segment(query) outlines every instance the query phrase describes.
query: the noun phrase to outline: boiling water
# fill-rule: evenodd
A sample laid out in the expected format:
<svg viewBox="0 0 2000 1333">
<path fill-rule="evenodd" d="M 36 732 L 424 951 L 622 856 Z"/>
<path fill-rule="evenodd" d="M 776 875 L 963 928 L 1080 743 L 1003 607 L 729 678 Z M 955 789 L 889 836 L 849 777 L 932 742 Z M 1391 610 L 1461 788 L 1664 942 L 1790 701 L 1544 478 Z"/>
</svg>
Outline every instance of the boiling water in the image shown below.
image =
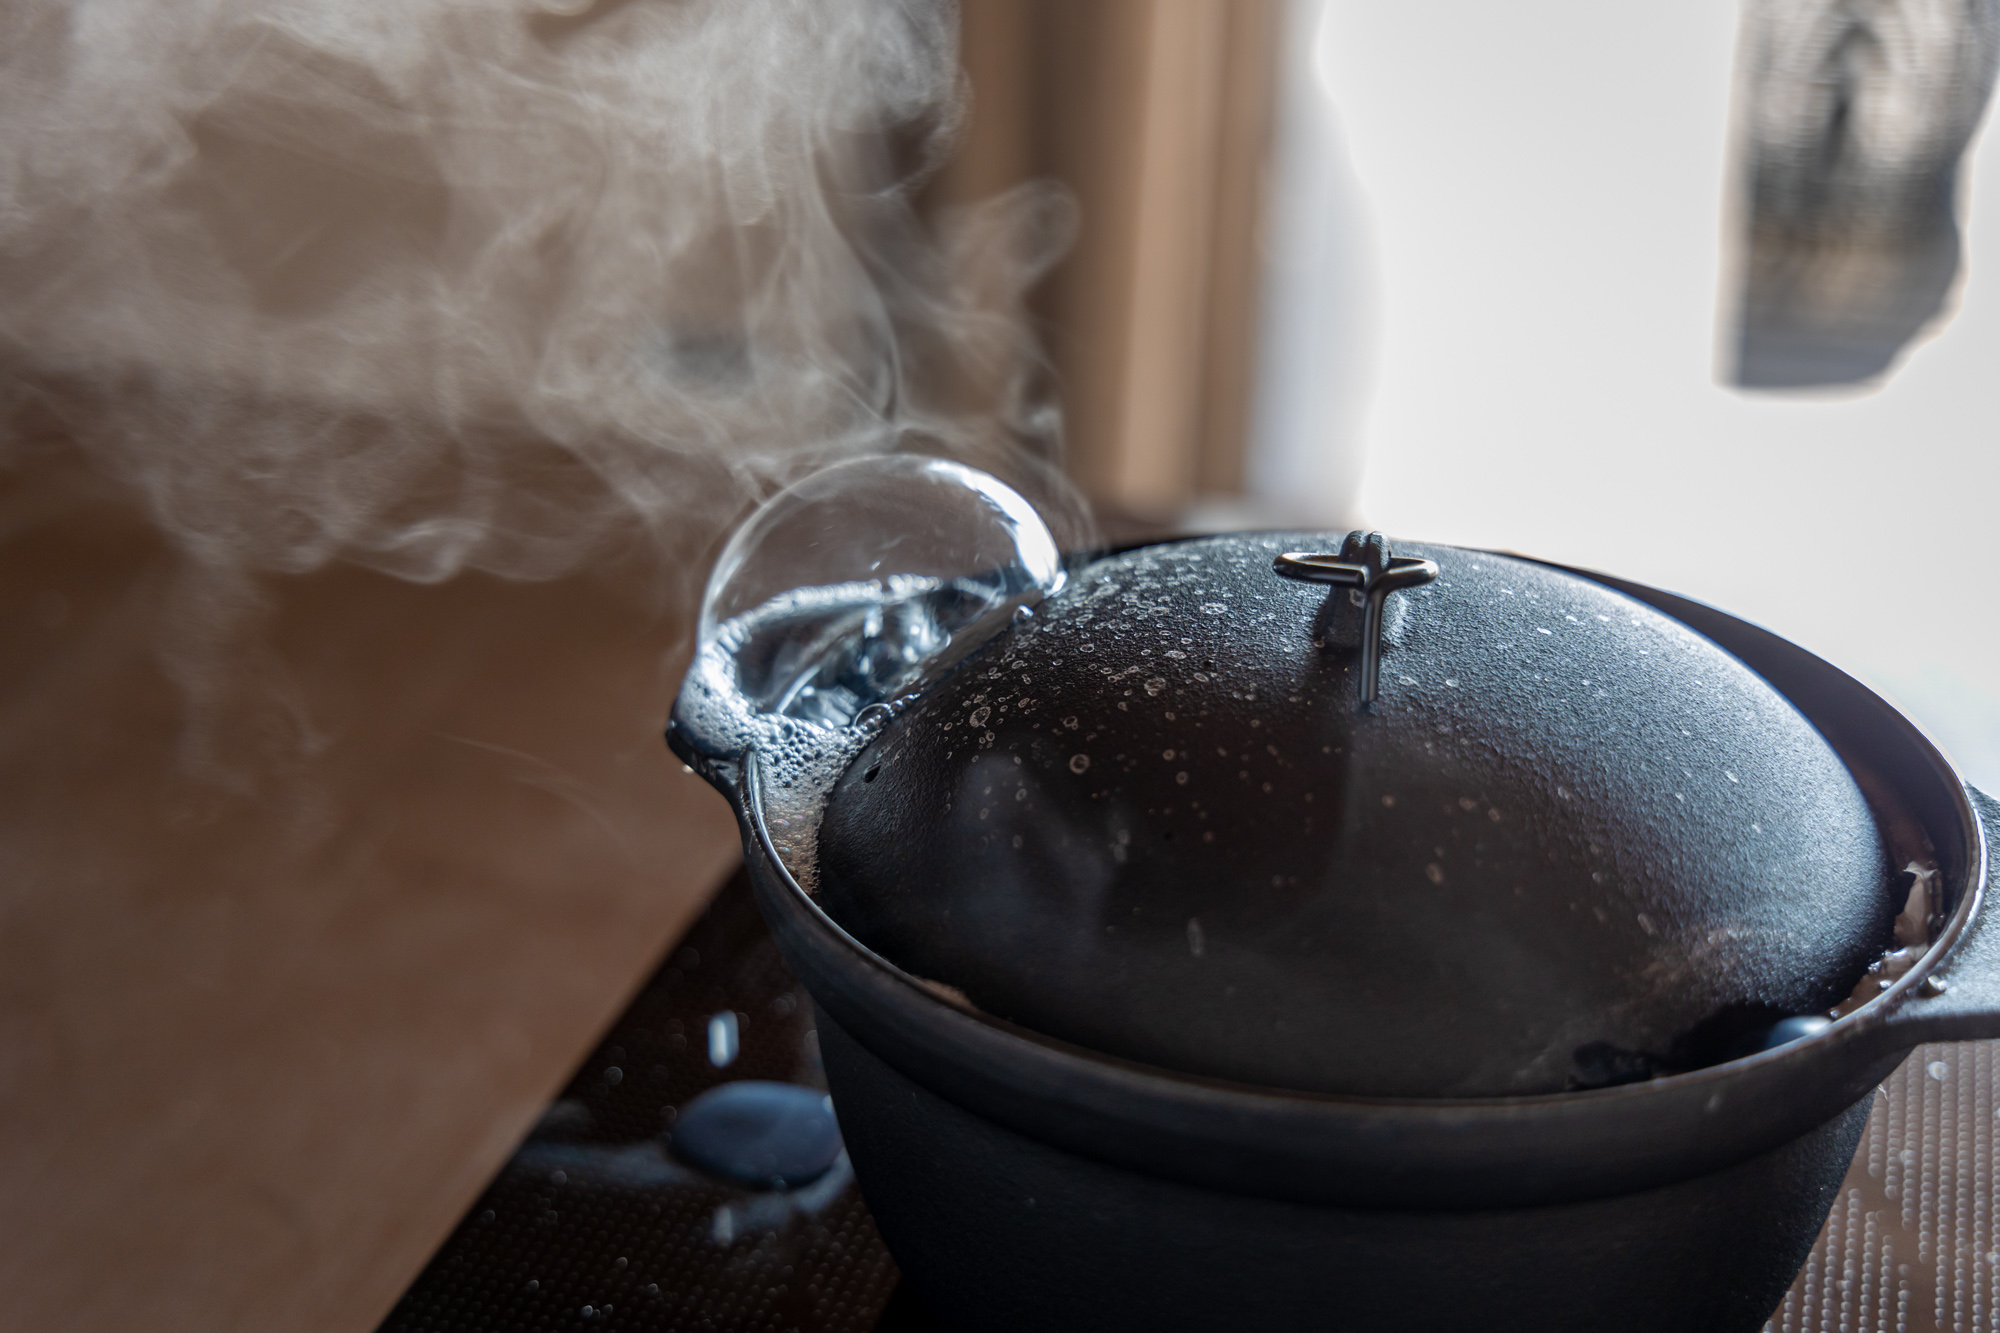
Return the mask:
<svg viewBox="0 0 2000 1333">
<path fill-rule="evenodd" d="M 894 455 L 839 464 L 786 489 L 760 509 L 728 545 L 707 590 L 697 653 L 675 706 L 675 727 L 719 776 L 740 790 L 744 756 L 756 752 L 764 781 L 764 813 L 777 851 L 804 888 L 816 889 L 815 857 L 820 813 L 830 788 L 875 731 L 910 697 L 1063 584 L 1063 574 L 1052 536 L 1025 500 L 991 476 L 943 460 Z M 827 580 L 797 587 L 801 573 Z"/>
<path fill-rule="evenodd" d="M 795 589 L 722 624 L 697 653 L 676 706 L 676 723 L 697 750 L 727 766 L 734 777 L 746 753 L 756 751 L 764 779 L 765 815 L 777 850 L 804 887 L 815 889 L 814 853 L 820 810 L 833 783 L 903 698 L 985 638 L 983 616 L 956 637 L 950 625 L 967 600 L 966 591 L 933 578 L 898 577 L 883 581 Z"/>
</svg>

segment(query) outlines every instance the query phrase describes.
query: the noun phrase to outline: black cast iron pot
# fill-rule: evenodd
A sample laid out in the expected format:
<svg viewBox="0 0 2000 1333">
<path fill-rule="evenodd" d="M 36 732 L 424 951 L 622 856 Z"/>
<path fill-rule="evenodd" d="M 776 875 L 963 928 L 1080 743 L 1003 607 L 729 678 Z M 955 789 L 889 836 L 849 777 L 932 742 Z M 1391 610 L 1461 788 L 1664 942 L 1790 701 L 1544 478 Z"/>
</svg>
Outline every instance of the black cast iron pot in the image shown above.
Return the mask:
<svg viewBox="0 0 2000 1333">
<path fill-rule="evenodd" d="M 780 859 L 758 755 L 718 765 L 674 725 L 669 740 L 733 799 L 756 894 L 785 958 L 819 1004 L 822 1049 L 845 1137 L 871 1210 L 907 1278 L 950 1327 L 966 1329 L 1757 1329 L 1781 1296 L 1823 1222 L 1864 1125 L 1870 1094 L 1918 1042 L 2000 1036 L 2000 930 L 1985 922 L 1986 832 L 2000 817 L 1898 713 L 1841 671 L 1776 636 L 1700 604 L 1622 580 L 1440 546 L 1397 561 L 1382 543 L 1286 535 L 1171 544 L 1082 570 L 1030 625 L 1000 636 L 900 708 L 834 785 L 818 837 L 815 896 Z M 1913 877 L 1925 885 L 1924 942 L 1887 971 L 1874 961 L 1908 929 Z M 1140 751 L 1201 718 L 1201 738 Z"/>
</svg>

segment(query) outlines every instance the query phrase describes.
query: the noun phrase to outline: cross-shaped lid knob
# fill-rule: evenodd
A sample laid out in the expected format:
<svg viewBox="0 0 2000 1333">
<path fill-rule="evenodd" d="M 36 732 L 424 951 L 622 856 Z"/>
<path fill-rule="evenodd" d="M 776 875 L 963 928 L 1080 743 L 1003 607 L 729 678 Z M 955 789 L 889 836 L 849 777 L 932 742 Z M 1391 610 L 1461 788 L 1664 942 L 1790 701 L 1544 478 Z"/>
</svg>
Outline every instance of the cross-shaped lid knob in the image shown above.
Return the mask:
<svg viewBox="0 0 2000 1333">
<path fill-rule="evenodd" d="M 1390 593 L 1425 584 L 1437 578 L 1440 570 L 1434 560 L 1394 556 L 1381 532 L 1349 532 L 1338 553 L 1288 552 L 1276 556 L 1273 567 L 1279 575 L 1303 581 L 1332 584 L 1354 589 L 1363 609 L 1359 698 L 1361 705 L 1370 704 L 1378 695 L 1383 604 Z"/>
</svg>

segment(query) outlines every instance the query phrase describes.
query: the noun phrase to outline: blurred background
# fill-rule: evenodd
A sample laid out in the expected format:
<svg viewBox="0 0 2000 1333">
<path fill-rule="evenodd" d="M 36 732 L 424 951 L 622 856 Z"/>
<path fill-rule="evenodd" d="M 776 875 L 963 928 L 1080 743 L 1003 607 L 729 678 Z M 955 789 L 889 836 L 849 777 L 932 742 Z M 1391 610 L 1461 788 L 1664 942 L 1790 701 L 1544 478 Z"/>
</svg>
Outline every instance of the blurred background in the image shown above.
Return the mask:
<svg viewBox="0 0 2000 1333">
<path fill-rule="evenodd" d="M 1715 602 L 1824 654 L 1901 704 L 1976 781 L 2000 790 L 2000 622 L 1988 593 L 2000 305 L 1983 284 L 2000 245 L 2000 173 L 1980 168 L 1997 21 L 1986 1 L 1685 0 L 1675 6 L 1461 0 L 986 0 L 717 6 L 632 0 L 454 5 L 108 5 L 20 0 L 0 12 L 0 676 L 0 1049 L 0 1293 L 23 1327 L 372 1328 L 733 859 L 728 813 L 660 745 L 702 575 L 730 524 L 786 477 L 839 454 L 907 446 L 975 461 L 1022 487 L 1068 539 L 1249 526 L 1356 525 L 1595 567 Z"/>
<path fill-rule="evenodd" d="M 1502 10 L 1467 2 L 1043 6 L 970 0 L 961 41 L 974 92 L 961 150 L 925 195 L 940 205 L 1043 174 L 1065 181 L 1082 203 L 1079 242 L 1032 298 L 1065 386 L 1072 472 L 1112 526 L 1127 518 L 1201 528 L 1314 522 L 1521 552 L 1637 578 L 1712 602 L 1804 643 L 1897 700 L 1976 780 L 2000 784 L 2000 633 L 1984 610 L 1985 500 L 2000 472 L 1992 441 L 2000 318 L 1981 301 L 1982 260 L 2000 234 L 1978 135 L 1992 81 L 1994 14 L 1986 4 L 1697 3 L 1638 11 L 1555 1 Z"/>
</svg>

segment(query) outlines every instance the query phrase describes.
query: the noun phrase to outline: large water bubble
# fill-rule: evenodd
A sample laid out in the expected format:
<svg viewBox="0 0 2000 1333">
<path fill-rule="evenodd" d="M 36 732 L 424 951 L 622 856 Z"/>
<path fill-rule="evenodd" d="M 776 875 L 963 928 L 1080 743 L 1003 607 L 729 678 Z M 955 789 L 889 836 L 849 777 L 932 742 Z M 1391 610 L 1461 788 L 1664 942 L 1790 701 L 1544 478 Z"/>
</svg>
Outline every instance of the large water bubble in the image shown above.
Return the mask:
<svg viewBox="0 0 2000 1333">
<path fill-rule="evenodd" d="M 989 474 L 946 460 L 911 454 L 851 459 L 810 475 L 769 499 L 729 540 L 709 580 L 700 614 L 696 655 L 675 707 L 674 728 L 724 779 L 754 749 L 766 776 L 767 812 L 781 851 L 802 879 L 810 880 L 810 844 L 819 798 L 898 700 L 915 692 L 1061 586 L 1065 575 L 1052 533 L 1025 498 Z"/>
<path fill-rule="evenodd" d="M 820 470 L 772 497 L 732 536 L 710 578 L 700 614 L 698 649 L 720 648 L 731 659 L 736 689 L 753 712 L 779 714 L 826 726 L 846 726 L 867 706 L 912 692 L 1003 627 L 1019 606 L 1033 604 L 1058 587 L 1064 574 L 1053 538 L 1030 504 L 1015 491 L 983 472 L 946 460 L 909 455 L 859 458 Z"/>
<path fill-rule="evenodd" d="M 681 717 L 701 753 L 734 758 L 773 730 L 755 720 L 780 716 L 825 729 L 851 726 L 866 708 L 911 694 L 1006 625 L 1020 606 L 1031 606 L 1062 584 L 1062 560 L 1047 526 L 1021 495 L 986 473 L 942 458 L 892 454 L 841 461 L 781 490 L 736 530 L 707 582 L 690 684 L 708 687 L 728 717 Z"/>
</svg>

